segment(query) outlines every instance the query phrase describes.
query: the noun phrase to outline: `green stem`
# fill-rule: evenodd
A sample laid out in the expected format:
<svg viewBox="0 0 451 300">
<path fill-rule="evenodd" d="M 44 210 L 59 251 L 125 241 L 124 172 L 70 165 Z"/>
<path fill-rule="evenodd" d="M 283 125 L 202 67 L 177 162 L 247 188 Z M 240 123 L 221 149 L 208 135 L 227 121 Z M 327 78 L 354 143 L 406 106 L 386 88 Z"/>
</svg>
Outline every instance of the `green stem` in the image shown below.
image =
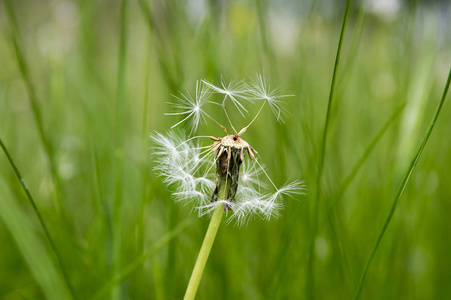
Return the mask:
<svg viewBox="0 0 451 300">
<path fill-rule="evenodd" d="M 202 277 L 205 266 L 208 258 L 221 221 L 224 211 L 223 205 L 220 205 L 215 209 L 212 217 L 200 251 L 195 265 L 185 294 L 184 300 L 190 300 L 194 299 L 197 292 L 200 281 Z M 225 191 L 228 189 L 224 189 Z"/>
</svg>

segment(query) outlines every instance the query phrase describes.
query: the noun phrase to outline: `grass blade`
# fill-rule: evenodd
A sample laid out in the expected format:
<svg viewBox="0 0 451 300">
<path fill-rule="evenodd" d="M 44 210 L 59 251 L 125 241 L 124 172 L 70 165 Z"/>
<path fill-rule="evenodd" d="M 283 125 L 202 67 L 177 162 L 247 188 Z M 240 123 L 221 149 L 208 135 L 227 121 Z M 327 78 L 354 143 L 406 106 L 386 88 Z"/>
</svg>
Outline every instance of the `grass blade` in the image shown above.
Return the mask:
<svg viewBox="0 0 451 300">
<path fill-rule="evenodd" d="M 147 132 L 149 99 L 150 89 L 150 75 L 151 67 L 150 63 L 151 59 L 150 52 L 151 45 L 150 44 L 150 40 L 146 42 L 147 52 L 145 64 L 146 67 L 144 79 L 143 104 L 142 113 L 141 138 L 142 142 L 141 147 L 143 151 L 142 155 L 144 162 L 148 155 L 147 148 L 148 135 Z M 148 203 L 148 187 L 147 183 L 149 182 L 148 166 L 143 162 L 141 165 L 141 198 L 140 211 L 139 216 L 137 221 L 138 239 L 138 247 L 139 251 L 143 251 L 144 240 L 145 224 L 144 218 L 145 208 Z"/>
<path fill-rule="evenodd" d="M 116 151 L 123 149 L 124 137 L 123 133 L 125 125 L 126 113 L 125 97 L 126 91 L 126 63 L 127 49 L 128 27 L 128 0 L 122 0 L 120 8 L 120 32 L 119 45 L 118 62 L 116 106 L 115 121 L 115 145 Z M 115 193 L 113 207 L 113 241 L 112 245 L 113 261 L 113 269 L 115 273 L 120 272 L 121 268 L 122 239 L 123 221 L 123 185 L 124 177 L 123 156 L 120 156 L 115 159 L 116 181 Z M 119 285 L 113 292 L 112 299 L 120 299 L 122 287 Z"/>
<path fill-rule="evenodd" d="M 343 20 L 341 32 L 337 50 L 329 97 L 325 122 L 321 145 L 320 158 L 316 183 L 316 194 L 314 208 L 312 235 L 309 247 L 309 253 L 307 271 L 306 295 L 308 299 L 313 298 L 314 270 L 314 245 L 318 227 L 319 209 L 319 205 L 321 189 L 321 181 L 324 168 L 325 154 L 327 144 L 327 136 L 330 120 L 331 110 L 333 102 L 337 74 L 340 58 L 343 40 L 346 27 L 350 3 L 350 0 L 347 0 Z"/>
<path fill-rule="evenodd" d="M 389 212 L 385 220 L 382 228 L 377 238 L 366 263 L 364 268 L 358 288 L 356 294 L 355 299 L 359 299 L 361 294 L 367 273 L 370 265 L 374 257 L 380 243 L 391 220 L 393 216 L 396 209 L 398 203 L 415 168 L 427 142 L 442 108 L 448 92 L 451 80 L 451 69 L 450 69 L 448 77 L 443 94 L 441 100 L 431 121 L 416 154 L 412 160 L 409 166 L 399 187 Z"/>
<path fill-rule="evenodd" d="M 273 49 L 270 46 L 268 42 L 268 27 L 266 21 L 268 19 L 266 15 L 268 3 L 264 0 L 256 0 L 255 3 L 258 18 L 258 22 L 260 34 L 261 43 L 262 45 L 263 51 L 266 57 L 266 61 L 269 65 L 273 74 L 277 74 L 277 64 Z"/>
<path fill-rule="evenodd" d="M 330 197 L 331 201 L 326 209 L 325 217 L 321 222 L 319 226 L 320 228 L 328 219 L 331 223 L 330 229 L 333 242 L 339 245 L 350 245 L 343 219 L 343 217 L 336 217 L 339 219 L 335 221 L 333 213 L 346 191 L 357 175 L 361 168 L 367 160 L 372 152 L 383 136 L 384 136 L 388 129 L 399 116 L 404 109 L 406 104 L 406 101 L 399 106 L 369 144 L 348 175 L 345 179 L 336 193 Z M 345 252 L 341 254 L 342 250 L 338 247 L 341 258 L 347 264 L 347 268 L 349 271 L 349 255 Z M 336 229 L 338 226 L 342 226 L 341 231 Z M 354 282 L 354 278 L 352 277 L 350 282 Z M 333 223 L 335 222 L 340 222 L 340 225 Z M 355 289 L 353 285 L 351 289 Z"/>
<path fill-rule="evenodd" d="M 394 121 L 395 121 L 404 109 L 406 105 L 406 101 L 397 108 L 390 118 L 381 129 L 374 138 L 365 150 L 364 152 L 352 169 L 348 176 L 345 179 L 338 190 L 338 191 L 334 197 L 335 201 L 331 205 L 330 209 L 332 209 L 342 197 L 345 193 L 347 189 L 355 178 L 362 167 L 378 143 L 385 134 Z"/>
<path fill-rule="evenodd" d="M 145 260 L 153 255 L 165 246 L 170 241 L 177 236 L 187 227 L 194 221 L 192 219 L 188 219 L 183 221 L 177 226 L 144 251 L 141 255 L 136 258 L 129 264 L 125 267 L 117 274 L 106 284 L 97 292 L 93 299 L 100 299 L 114 289 L 116 285 L 120 283 L 133 273 L 137 269 L 145 262 Z"/>
<path fill-rule="evenodd" d="M 0 145 L 9 162 L 25 193 L 32 207 L 47 238 L 54 253 L 55 253 L 56 257 L 64 278 L 69 289 L 72 295 L 72 298 L 74 298 L 74 292 L 67 273 L 63 265 L 61 256 L 58 251 L 51 237 L 47 227 L 37 206 L 23 178 L 14 161 L 10 155 L 8 151 L 1 138 L 0 139 Z"/>
<path fill-rule="evenodd" d="M 34 86 L 32 82 L 30 73 L 26 59 L 19 42 L 19 30 L 17 20 L 13 9 L 9 0 L 5 0 L 6 11 L 9 18 L 12 33 L 11 36 L 21 75 L 26 87 L 32 110 L 37 126 L 40 138 L 48 158 L 50 166 L 52 178 L 56 186 L 56 195 L 58 200 L 57 204 L 57 208 L 60 214 L 62 214 L 61 180 L 58 174 L 54 152 L 49 140 L 45 134 L 42 115 L 38 102 L 38 100 Z"/>
<path fill-rule="evenodd" d="M 40 296 L 49 299 L 71 299 L 70 293 L 64 283 L 64 279 L 61 277 L 57 267 L 52 259 L 52 257 L 41 238 L 39 233 L 35 229 L 35 223 L 23 209 L 19 202 L 15 201 L 11 192 L 7 185 L 2 181 L 0 181 L 0 218 L 16 243 L 18 249 L 22 255 L 31 273 L 39 285 L 42 289 Z"/>
<path fill-rule="evenodd" d="M 178 82 L 176 76 L 172 74 L 171 70 L 168 56 L 164 46 L 164 38 L 159 29 L 150 9 L 149 3 L 145 0 L 138 0 L 139 6 L 144 16 L 149 29 L 149 33 L 155 33 L 156 38 L 159 42 L 155 44 L 155 50 L 157 54 L 157 58 L 159 65 L 161 69 L 162 75 L 169 89 L 172 93 L 176 93 L 178 89 Z"/>
</svg>

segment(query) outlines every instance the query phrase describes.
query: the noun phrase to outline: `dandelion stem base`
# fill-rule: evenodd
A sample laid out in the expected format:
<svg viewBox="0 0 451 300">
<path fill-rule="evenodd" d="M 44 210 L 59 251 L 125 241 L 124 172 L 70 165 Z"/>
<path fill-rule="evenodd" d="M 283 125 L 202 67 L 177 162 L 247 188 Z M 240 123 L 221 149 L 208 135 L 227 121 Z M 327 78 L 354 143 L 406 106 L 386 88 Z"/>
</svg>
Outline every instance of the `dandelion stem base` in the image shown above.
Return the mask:
<svg viewBox="0 0 451 300">
<path fill-rule="evenodd" d="M 215 209 L 212 217 L 200 251 L 195 265 L 185 294 L 184 300 L 190 300 L 194 299 L 207 261 L 209 255 L 217 232 L 221 222 L 222 217 L 224 212 L 224 208 L 221 204 Z"/>
</svg>

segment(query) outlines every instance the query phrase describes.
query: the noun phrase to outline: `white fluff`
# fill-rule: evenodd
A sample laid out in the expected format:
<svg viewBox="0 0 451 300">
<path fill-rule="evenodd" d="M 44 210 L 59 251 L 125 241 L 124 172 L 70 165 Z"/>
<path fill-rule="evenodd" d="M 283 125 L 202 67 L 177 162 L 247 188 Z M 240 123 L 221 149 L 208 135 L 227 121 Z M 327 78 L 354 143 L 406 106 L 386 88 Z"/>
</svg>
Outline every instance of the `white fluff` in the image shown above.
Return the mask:
<svg viewBox="0 0 451 300">
<path fill-rule="evenodd" d="M 283 198 L 295 196 L 302 193 L 303 185 L 302 181 L 292 181 L 278 189 L 256 157 L 253 161 L 247 155 L 241 166 L 239 182 L 234 203 L 224 198 L 210 204 L 210 199 L 215 187 L 216 154 L 211 151 L 210 146 L 214 143 L 206 136 L 195 136 L 188 138 L 181 131 L 177 132 L 171 131 L 165 134 L 156 132 L 150 136 L 153 142 L 152 150 L 156 164 L 155 169 L 162 178 L 164 183 L 173 188 L 173 196 L 175 201 L 184 205 L 191 205 L 197 209 L 199 216 L 210 214 L 219 206 L 226 205 L 232 209 L 227 212 L 227 223 L 234 222 L 239 226 L 246 225 L 251 219 L 260 218 L 266 220 L 278 217 L 284 205 Z M 207 117 L 220 125 L 217 121 L 206 114 L 203 107 L 208 103 L 214 103 L 208 100 L 210 93 L 218 93 L 223 94 L 230 99 L 241 114 L 247 111 L 243 104 L 258 100 L 267 101 L 278 121 L 282 121 L 283 109 L 281 99 L 290 95 L 280 95 L 276 90 L 270 91 L 262 77 L 258 75 L 249 85 L 241 81 L 233 81 L 227 84 L 222 79 L 220 88 L 204 80 L 196 83 L 196 96 L 194 100 L 189 93 L 176 98 L 180 101 L 172 106 L 181 111 L 169 115 L 181 115 L 185 117 L 173 126 L 174 127 L 186 122 L 190 124 L 191 132 L 195 131 L 200 123 Z"/>
<path fill-rule="evenodd" d="M 195 132 L 201 122 L 205 120 L 205 111 L 203 110 L 203 106 L 208 103 L 209 95 L 207 87 L 201 82 L 196 81 L 196 90 L 194 99 L 188 91 L 186 94 L 180 93 L 180 96 L 173 96 L 179 101 L 170 104 L 175 108 L 176 112 L 166 113 L 166 115 L 181 115 L 185 117 L 182 120 L 172 126 L 172 128 L 185 123 L 191 128 L 191 132 Z"/>
<path fill-rule="evenodd" d="M 270 107 L 278 122 L 284 122 L 283 117 L 288 113 L 283 107 L 283 103 L 282 99 L 284 98 L 294 96 L 292 95 L 283 95 L 279 89 L 275 89 L 271 90 L 269 86 L 261 75 L 257 74 L 255 78 L 251 82 L 249 86 L 249 92 L 248 99 L 253 100 L 260 100 L 267 101 Z"/>
</svg>

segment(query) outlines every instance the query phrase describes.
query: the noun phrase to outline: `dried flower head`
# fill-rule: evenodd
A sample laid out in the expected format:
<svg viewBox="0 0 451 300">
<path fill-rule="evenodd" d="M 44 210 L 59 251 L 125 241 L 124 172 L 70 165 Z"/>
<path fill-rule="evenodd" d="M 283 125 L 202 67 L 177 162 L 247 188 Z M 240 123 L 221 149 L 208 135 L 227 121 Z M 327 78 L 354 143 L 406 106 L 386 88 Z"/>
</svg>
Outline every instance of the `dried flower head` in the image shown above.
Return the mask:
<svg viewBox="0 0 451 300">
<path fill-rule="evenodd" d="M 172 127 L 176 127 L 184 123 L 190 124 L 191 132 L 195 132 L 201 122 L 208 119 L 220 126 L 226 133 L 225 137 L 203 136 L 186 137 L 182 130 L 177 132 L 172 131 L 165 135 L 156 132 L 151 137 L 155 145 L 153 151 L 157 164 L 156 169 L 165 183 L 175 188 L 173 195 L 176 201 L 186 204 L 192 203 L 200 216 L 210 213 L 217 207 L 221 205 L 229 212 L 228 222 L 234 221 L 241 226 L 257 216 L 266 220 L 279 216 L 279 211 L 284 205 L 282 201 L 282 196 L 291 196 L 302 193 L 303 185 L 301 181 L 295 181 L 278 188 L 271 179 L 260 162 L 258 152 L 248 143 L 242 137 L 259 115 L 267 102 L 278 121 L 282 121 L 283 109 L 281 99 L 289 95 L 280 95 L 278 91 L 270 90 L 259 74 L 257 79 L 248 84 L 242 81 L 233 81 L 227 85 L 222 78 L 220 88 L 204 80 L 196 83 L 196 95 L 194 99 L 189 93 L 180 97 L 176 97 L 177 103 L 173 105 L 180 112 L 168 113 L 172 115 L 181 115 L 185 117 Z M 243 117 L 249 111 L 245 106 L 257 101 L 262 101 L 261 107 L 249 123 L 238 132 L 232 124 L 227 109 L 228 99 Z M 222 125 L 204 110 L 205 104 L 216 104 L 221 106 L 233 132 L 229 134 L 226 127 Z M 212 94 L 224 95 L 224 98 L 217 101 L 210 100 Z M 201 145 L 202 139 L 210 139 L 214 142 L 207 145 Z"/>
</svg>

